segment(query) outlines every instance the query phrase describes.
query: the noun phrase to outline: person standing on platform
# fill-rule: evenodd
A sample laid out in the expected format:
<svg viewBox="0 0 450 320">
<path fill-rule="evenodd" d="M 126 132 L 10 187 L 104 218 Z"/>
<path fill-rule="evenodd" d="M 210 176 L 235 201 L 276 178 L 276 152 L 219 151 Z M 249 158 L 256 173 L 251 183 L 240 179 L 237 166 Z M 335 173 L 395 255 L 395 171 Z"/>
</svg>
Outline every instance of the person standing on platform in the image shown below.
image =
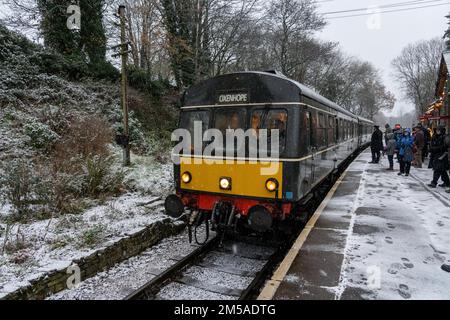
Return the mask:
<svg viewBox="0 0 450 320">
<path fill-rule="evenodd" d="M 416 127 L 415 129 L 414 127 L 415 134 L 414 141 L 415 149 L 414 157 L 415 167 L 418 168 L 422 168 L 422 164 L 423 156 L 422 158 L 423 152 L 423 150 L 425 146 L 425 140 L 423 132 L 421 127 Z"/>
<path fill-rule="evenodd" d="M 447 169 L 450 170 L 450 132 L 446 137 L 445 142 L 447 149 L 447 156 L 448 160 Z M 450 193 L 450 187 L 448 187 L 446 191 L 448 193 Z"/>
<path fill-rule="evenodd" d="M 389 133 L 387 137 L 386 153 L 388 157 L 389 165 L 388 171 L 393 171 L 394 169 L 394 156 L 396 152 L 397 144 L 396 139 L 395 141 L 394 135 L 393 133 Z"/>
<path fill-rule="evenodd" d="M 398 146 L 399 152 L 400 171 L 398 175 L 402 175 L 409 176 L 411 167 L 411 163 L 414 159 L 413 148 L 413 139 L 411 135 L 411 131 L 408 129 L 403 129 L 403 135 Z"/>
<path fill-rule="evenodd" d="M 429 159 L 429 165 L 428 167 L 429 169 L 433 169 L 434 161 L 434 154 L 431 148 L 432 144 L 433 145 L 434 141 L 437 137 L 436 130 L 436 128 L 433 128 L 432 131 L 431 140 L 430 138 L 429 154 L 430 158 Z"/>
<path fill-rule="evenodd" d="M 424 146 L 422 152 L 422 163 L 424 162 L 427 157 L 428 159 L 429 151 L 429 147 L 431 140 L 431 135 L 429 129 L 425 126 L 422 125 L 422 123 L 419 123 L 417 127 L 422 130 L 424 137 Z"/>
<path fill-rule="evenodd" d="M 369 163 L 374 164 L 375 164 L 379 163 L 381 156 L 381 152 L 383 149 L 383 134 L 381 130 L 379 125 L 375 125 L 374 127 L 375 129 L 371 139 L 371 140 L 372 162 Z"/>
<path fill-rule="evenodd" d="M 446 128 L 441 125 L 437 128 L 435 136 L 433 136 L 432 143 L 430 148 L 433 155 L 433 170 L 434 172 L 433 177 L 433 181 L 427 186 L 434 188 L 436 188 L 440 178 L 444 182 L 439 186 L 450 188 L 450 180 L 449 176 L 447 172 L 448 162 L 448 148 L 446 145 Z"/>
<path fill-rule="evenodd" d="M 388 123 L 387 125 L 386 123 L 385 128 L 385 144 L 387 145 L 389 138 L 388 139 L 389 134 L 392 134 L 393 132 L 393 130 Z"/>
</svg>

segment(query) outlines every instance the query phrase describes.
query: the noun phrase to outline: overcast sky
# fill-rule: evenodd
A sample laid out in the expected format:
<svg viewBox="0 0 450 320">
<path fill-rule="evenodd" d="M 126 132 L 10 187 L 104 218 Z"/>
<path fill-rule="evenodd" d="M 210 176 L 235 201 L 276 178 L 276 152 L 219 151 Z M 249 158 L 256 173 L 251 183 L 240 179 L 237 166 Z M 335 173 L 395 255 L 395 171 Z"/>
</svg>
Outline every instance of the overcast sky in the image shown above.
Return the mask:
<svg viewBox="0 0 450 320">
<path fill-rule="evenodd" d="M 319 36 L 327 40 L 338 41 L 345 52 L 371 62 L 381 70 L 385 85 L 396 95 L 398 101 L 394 110 L 396 114 L 413 110 L 413 106 L 402 99 L 402 94 L 397 83 L 392 76 L 391 61 L 400 54 L 402 50 L 407 44 L 435 37 L 442 37 L 447 27 L 447 21 L 445 17 L 450 11 L 450 0 L 435 1 L 424 0 L 416 2 L 421 4 L 385 8 L 379 7 L 380 11 L 405 9 L 414 7 L 435 6 L 420 9 L 380 14 L 379 24 L 376 17 L 366 16 L 327 20 L 328 24 Z M 361 0 L 357 1 L 343 0 L 318 0 L 320 13 L 366 8 L 370 6 L 381 6 L 411 2 L 411 0 Z M 337 14 L 327 15 L 324 17 L 332 17 L 368 13 L 364 10 Z"/>
</svg>

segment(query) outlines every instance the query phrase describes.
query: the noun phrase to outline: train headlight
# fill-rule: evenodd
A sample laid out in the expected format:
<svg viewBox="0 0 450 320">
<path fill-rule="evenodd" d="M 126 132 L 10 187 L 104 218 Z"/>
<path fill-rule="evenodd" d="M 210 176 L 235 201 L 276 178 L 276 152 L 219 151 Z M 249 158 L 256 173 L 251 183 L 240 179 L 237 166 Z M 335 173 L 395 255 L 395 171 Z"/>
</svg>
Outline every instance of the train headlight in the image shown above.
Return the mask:
<svg viewBox="0 0 450 320">
<path fill-rule="evenodd" d="M 232 181 L 231 178 L 227 177 L 222 177 L 221 179 L 220 177 L 219 183 L 220 189 L 225 190 L 231 190 L 232 185 L 231 182 Z"/>
<path fill-rule="evenodd" d="M 279 189 L 279 184 L 277 180 L 275 179 L 268 179 L 266 182 L 266 188 L 269 192 L 273 192 Z"/>
<path fill-rule="evenodd" d="M 186 172 L 182 174 L 181 179 L 183 182 L 183 183 L 187 184 L 191 182 L 192 178 L 191 174 L 188 172 Z"/>
</svg>

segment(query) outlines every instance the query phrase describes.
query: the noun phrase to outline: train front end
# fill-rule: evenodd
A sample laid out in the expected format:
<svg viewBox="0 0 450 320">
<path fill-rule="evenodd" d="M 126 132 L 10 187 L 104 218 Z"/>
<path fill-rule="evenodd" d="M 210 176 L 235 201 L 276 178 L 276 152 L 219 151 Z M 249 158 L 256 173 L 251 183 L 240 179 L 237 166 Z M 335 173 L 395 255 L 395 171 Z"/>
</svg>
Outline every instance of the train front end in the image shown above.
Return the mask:
<svg viewBox="0 0 450 320">
<path fill-rule="evenodd" d="M 291 102 L 299 99 L 298 91 L 288 82 L 282 78 L 260 73 L 241 73 L 222 76 L 206 81 L 192 88 L 185 93 L 182 106 L 179 127 L 176 135 L 178 143 L 173 152 L 176 193 L 165 200 L 166 213 L 172 217 L 177 218 L 187 211 L 191 213 L 190 221 L 197 225 L 208 220 L 214 230 L 240 233 L 246 231 L 260 233 L 270 232 L 291 214 L 293 206 L 293 193 L 289 191 L 289 172 L 281 158 L 288 150 L 289 140 L 286 133 L 292 129 L 289 119 L 289 106 L 286 102 Z M 289 96 L 294 90 L 297 94 Z"/>
</svg>

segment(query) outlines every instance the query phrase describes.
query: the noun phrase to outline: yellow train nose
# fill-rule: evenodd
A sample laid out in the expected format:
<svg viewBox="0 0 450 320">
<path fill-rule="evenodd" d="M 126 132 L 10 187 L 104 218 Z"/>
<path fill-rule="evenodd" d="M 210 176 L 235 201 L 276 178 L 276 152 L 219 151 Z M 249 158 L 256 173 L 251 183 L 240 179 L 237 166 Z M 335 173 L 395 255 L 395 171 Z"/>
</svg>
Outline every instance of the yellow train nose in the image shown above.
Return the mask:
<svg viewBox="0 0 450 320">
<path fill-rule="evenodd" d="M 282 195 L 283 167 L 283 162 L 277 163 L 277 171 L 272 171 L 270 175 L 265 174 L 272 164 L 268 163 L 241 161 L 227 161 L 215 163 L 208 163 L 203 161 L 199 163 L 195 163 L 192 159 L 186 157 L 181 159 L 180 170 L 181 189 L 193 191 L 242 196 L 273 199 Z"/>
</svg>

